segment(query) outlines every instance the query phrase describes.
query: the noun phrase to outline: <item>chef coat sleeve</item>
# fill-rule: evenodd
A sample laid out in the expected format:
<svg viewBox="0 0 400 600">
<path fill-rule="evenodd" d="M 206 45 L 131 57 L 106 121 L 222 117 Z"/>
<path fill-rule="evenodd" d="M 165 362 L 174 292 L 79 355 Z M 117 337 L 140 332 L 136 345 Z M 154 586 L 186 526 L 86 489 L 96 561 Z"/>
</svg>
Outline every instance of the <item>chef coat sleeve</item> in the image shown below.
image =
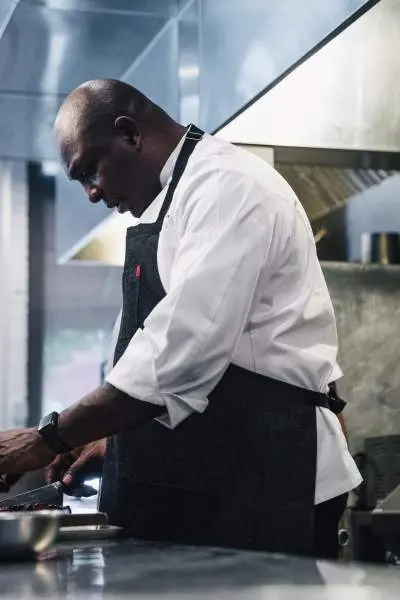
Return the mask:
<svg viewBox="0 0 400 600">
<path fill-rule="evenodd" d="M 124 353 L 107 378 L 109 383 L 132 397 L 166 407 L 166 413 L 158 420 L 173 428 L 194 411 L 203 412 L 207 405 L 207 397 L 224 374 L 247 323 L 261 271 L 264 265 L 275 226 L 274 211 L 269 208 L 265 190 L 255 181 L 238 172 L 217 171 L 206 174 L 194 185 L 190 185 L 176 200 L 178 207 L 171 216 L 178 231 L 178 240 L 166 295 L 144 322 L 144 328 L 137 331 Z"/>
</svg>

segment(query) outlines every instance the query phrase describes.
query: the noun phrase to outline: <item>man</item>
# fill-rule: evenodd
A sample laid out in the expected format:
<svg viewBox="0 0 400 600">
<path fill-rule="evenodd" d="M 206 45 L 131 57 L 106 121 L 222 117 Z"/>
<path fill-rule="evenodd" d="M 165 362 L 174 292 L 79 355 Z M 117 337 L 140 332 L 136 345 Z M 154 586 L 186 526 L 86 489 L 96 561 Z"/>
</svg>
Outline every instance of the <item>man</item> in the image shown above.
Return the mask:
<svg viewBox="0 0 400 600">
<path fill-rule="evenodd" d="M 123 284 L 123 308 L 113 367 L 104 384 L 58 416 L 53 414 L 36 429 L 13 430 L 0 435 L 0 474 L 11 476 L 53 462 L 51 477 L 59 476 L 69 450 L 76 461 L 63 474 L 67 485 L 88 459 L 105 454 L 100 507 L 109 514 L 112 524 L 123 525 L 127 534 L 142 538 L 326 556 L 330 552 L 313 538 L 313 519 L 327 532 L 317 539 L 331 538 L 344 507 L 347 492 L 361 483 L 359 474 L 350 456 L 337 418 L 331 410 L 327 384 L 335 379 L 337 344 L 334 312 L 317 258 L 311 226 L 294 192 L 275 170 L 257 158 L 192 127 L 182 127 L 135 89 L 116 80 L 88 82 L 70 94 L 61 108 L 54 128 L 67 176 L 82 183 L 91 202 L 104 201 L 109 208 L 132 213 L 140 222 L 128 229 Z"/>
</svg>

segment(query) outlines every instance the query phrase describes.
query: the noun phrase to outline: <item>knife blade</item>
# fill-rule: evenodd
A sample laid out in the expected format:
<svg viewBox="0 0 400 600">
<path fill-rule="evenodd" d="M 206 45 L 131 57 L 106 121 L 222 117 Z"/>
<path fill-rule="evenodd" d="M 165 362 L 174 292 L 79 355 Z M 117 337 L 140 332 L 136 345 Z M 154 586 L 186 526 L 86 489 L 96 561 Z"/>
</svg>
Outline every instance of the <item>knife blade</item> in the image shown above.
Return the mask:
<svg viewBox="0 0 400 600">
<path fill-rule="evenodd" d="M 0 507 L 5 508 L 9 506 L 16 505 L 43 503 L 56 505 L 61 507 L 63 503 L 63 494 L 62 490 L 63 484 L 60 482 L 56 482 L 39 488 L 10 497 L 0 502 Z"/>
<path fill-rule="evenodd" d="M 76 497 L 89 497 L 97 494 L 96 490 L 90 486 L 84 484 L 77 488 L 72 488 L 65 486 L 62 482 L 58 481 L 39 488 L 10 497 L 4 500 L 0 501 L 0 508 L 6 508 L 15 505 L 28 505 L 40 503 L 53 505 L 61 507 L 63 506 L 63 495 L 65 494 Z"/>
</svg>

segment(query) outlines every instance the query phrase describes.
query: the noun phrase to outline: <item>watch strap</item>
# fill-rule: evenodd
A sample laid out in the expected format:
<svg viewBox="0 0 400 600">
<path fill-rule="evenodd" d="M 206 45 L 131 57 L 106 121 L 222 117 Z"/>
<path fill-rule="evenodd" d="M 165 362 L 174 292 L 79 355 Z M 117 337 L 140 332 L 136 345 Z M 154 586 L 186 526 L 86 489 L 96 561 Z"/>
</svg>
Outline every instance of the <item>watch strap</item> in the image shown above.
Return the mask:
<svg viewBox="0 0 400 600">
<path fill-rule="evenodd" d="M 52 412 L 41 419 L 40 424 L 39 422 L 38 432 L 42 437 L 51 450 L 57 454 L 64 454 L 69 452 L 72 450 L 60 437 L 58 431 L 58 412 Z"/>
</svg>

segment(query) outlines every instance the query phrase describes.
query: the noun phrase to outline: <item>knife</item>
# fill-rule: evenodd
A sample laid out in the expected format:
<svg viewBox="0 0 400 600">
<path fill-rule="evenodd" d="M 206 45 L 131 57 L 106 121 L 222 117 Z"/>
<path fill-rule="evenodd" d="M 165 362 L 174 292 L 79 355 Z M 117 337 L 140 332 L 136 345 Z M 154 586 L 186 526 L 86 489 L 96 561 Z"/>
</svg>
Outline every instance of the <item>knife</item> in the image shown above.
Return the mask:
<svg viewBox="0 0 400 600">
<path fill-rule="evenodd" d="M 40 503 L 46 504 L 50 504 L 61 507 L 63 506 L 63 494 L 76 497 L 89 497 L 97 494 L 97 490 L 90 486 L 83 484 L 77 488 L 66 487 L 62 482 L 59 481 L 54 483 L 10 497 L 4 500 L 0 501 L 0 508 L 6 508 L 15 505 L 28 505 Z"/>
</svg>

